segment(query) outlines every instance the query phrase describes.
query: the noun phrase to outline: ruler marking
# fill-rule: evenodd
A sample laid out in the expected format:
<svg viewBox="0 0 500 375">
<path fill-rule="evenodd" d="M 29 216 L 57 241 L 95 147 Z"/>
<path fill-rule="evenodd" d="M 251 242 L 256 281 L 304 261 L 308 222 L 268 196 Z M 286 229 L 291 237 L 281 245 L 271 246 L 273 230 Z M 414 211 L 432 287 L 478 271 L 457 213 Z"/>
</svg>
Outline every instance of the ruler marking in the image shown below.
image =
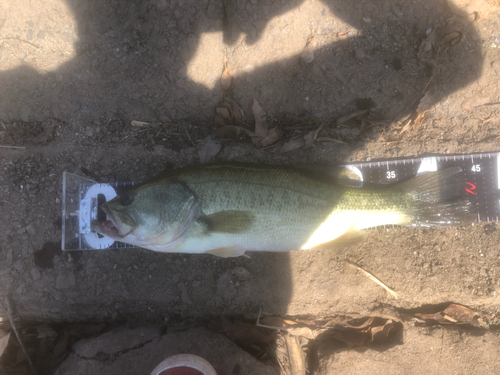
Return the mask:
<svg viewBox="0 0 500 375">
<path fill-rule="evenodd" d="M 500 156 L 497 156 L 497 189 L 500 189 Z"/>
</svg>

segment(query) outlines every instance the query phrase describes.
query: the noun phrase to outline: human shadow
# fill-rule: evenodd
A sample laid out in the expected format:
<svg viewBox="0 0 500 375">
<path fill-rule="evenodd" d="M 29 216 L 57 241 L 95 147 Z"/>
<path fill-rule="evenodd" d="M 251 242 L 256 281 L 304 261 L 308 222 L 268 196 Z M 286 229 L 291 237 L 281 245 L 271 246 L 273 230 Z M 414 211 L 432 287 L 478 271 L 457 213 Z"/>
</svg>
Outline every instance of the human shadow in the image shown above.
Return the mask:
<svg viewBox="0 0 500 375">
<path fill-rule="evenodd" d="M 272 20 L 304 5 L 306 1 L 248 1 L 184 0 L 133 1 L 103 0 L 91 2 L 66 0 L 76 20 L 76 57 L 53 72 L 40 74 L 26 65 L 0 74 L 0 120 L 7 122 L 24 121 L 33 125 L 51 118 L 61 120 L 65 134 L 75 134 L 81 131 L 82 124 L 93 129 L 105 128 L 111 119 L 169 122 L 183 120 L 207 123 L 213 118 L 215 106 L 223 99 L 224 91 L 217 82 L 213 89 L 190 79 L 187 67 L 197 52 L 202 34 L 222 32 L 227 50 L 240 43 L 248 49 L 257 44 Z M 307 65 L 296 55 L 236 73 L 230 93 L 248 114 L 253 98 L 259 99 L 269 114 L 311 115 L 317 118 L 334 119 L 353 110 L 368 107 L 382 116 L 397 117 L 421 99 L 432 77 L 436 88 L 434 99 L 439 100 L 478 78 L 481 72 L 479 41 L 473 25 L 467 16 L 444 1 L 372 1 L 322 0 L 319 15 L 330 12 L 341 21 L 330 23 L 310 20 L 322 41 L 314 52 L 314 60 Z M 74 301 L 61 316 L 75 318 L 81 315 L 98 319 L 137 314 L 141 317 L 175 314 L 193 316 L 207 312 L 211 314 L 256 314 L 263 305 L 268 313 L 286 313 L 292 290 L 288 254 L 254 254 L 251 259 L 222 260 L 204 256 L 187 256 L 149 253 L 141 250 L 117 250 L 106 253 L 86 253 L 78 260 L 80 272 L 85 272 L 93 257 L 101 269 L 106 270 L 107 279 L 90 272 L 72 289 L 65 289 Z M 449 48 L 438 62 L 433 54 L 444 36 L 460 31 L 461 42 Z M 438 24 L 441 38 L 428 48 L 429 57 L 425 62 L 419 52 L 427 30 L 434 30 Z M 105 158 L 110 140 L 102 139 L 85 147 L 96 158 Z M 137 164 L 138 153 L 119 152 L 121 159 L 112 168 Z M 153 163 L 150 159 L 130 171 L 130 178 L 138 178 L 144 169 L 152 169 Z M 37 307 L 50 311 L 49 301 Z M 74 159 L 72 166 L 76 168 L 82 159 Z M 94 283 L 102 283 L 102 288 L 94 291 Z M 75 136 L 71 140 L 80 147 L 79 138 Z M 59 146 L 56 138 L 50 146 Z M 105 269 L 117 264 L 116 270 Z M 95 303 L 99 308 L 88 309 Z"/>
</svg>

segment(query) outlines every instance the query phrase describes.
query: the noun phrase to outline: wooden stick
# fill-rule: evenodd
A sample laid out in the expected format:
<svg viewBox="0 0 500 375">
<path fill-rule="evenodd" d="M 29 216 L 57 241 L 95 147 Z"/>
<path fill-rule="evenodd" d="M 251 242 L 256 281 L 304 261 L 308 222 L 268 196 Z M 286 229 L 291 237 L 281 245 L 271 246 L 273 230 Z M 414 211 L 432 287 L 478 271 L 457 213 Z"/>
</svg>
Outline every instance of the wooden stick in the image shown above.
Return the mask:
<svg viewBox="0 0 500 375">
<path fill-rule="evenodd" d="M 359 270 L 359 271 L 371 280 L 381 286 L 392 296 L 396 299 L 398 299 L 399 295 L 382 282 L 372 274 L 353 263 L 347 260 L 346 261 L 347 263 L 352 266 Z"/>
<path fill-rule="evenodd" d="M 0 40 L 7 40 L 9 39 L 14 40 L 18 40 L 18 41 L 26 43 L 38 49 L 40 49 L 40 47 L 26 40 L 16 37 L 2 37 Z"/>
<path fill-rule="evenodd" d="M 7 307 L 7 313 L 10 323 L 18 341 L 25 356 L 33 373 L 36 375 L 38 373 L 37 372 L 28 354 L 19 334 L 17 330 L 16 326 L 12 317 L 12 310 L 10 302 L 7 296 L 6 295 L 5 300 Z"/>
<path fill-rule="evenodd" d="M 0 148 L 18 149 L 27 149 L 23 146 L 12 146 L 4 145 L 0 145 Z"/>
</svg>

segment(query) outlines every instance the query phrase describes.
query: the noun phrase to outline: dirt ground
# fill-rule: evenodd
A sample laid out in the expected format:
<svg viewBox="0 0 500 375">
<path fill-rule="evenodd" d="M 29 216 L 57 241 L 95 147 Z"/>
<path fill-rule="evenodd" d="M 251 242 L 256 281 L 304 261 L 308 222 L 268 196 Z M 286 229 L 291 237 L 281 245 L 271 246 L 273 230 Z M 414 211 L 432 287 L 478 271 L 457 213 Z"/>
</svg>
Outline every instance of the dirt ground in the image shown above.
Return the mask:
<svg viewBox="0 0 500 375">
<path fill-rule="evenodd" d="M 315 374 L 500 373 L 500 296 L 500 231 L 495 223 L 479 223 L 465 227 L 430 229 L 402 228 L 370 231 L 366 242 L 346 249 L 285 253 L 252 253 L 250 258 L 222 259 L 207 255 L 160 254 L 140 249 L 61 252 L 61 226 L 62 172 L 67 171 L 101 182 L 145 180 L 170 168 L 216 161 L 298 164 L 328 164 L 434 154 L 455 154 L 500 150 L 500 3 L 496 0 L 372 0 L 145 0 L 141 1 L 9 0 L 0 2 L 0 238 L 0 302 L 9 297 L 17 324 L 135 321 L 166 322 L 218 316 L 255 320 L 261 308 L 266 315 L 297 317 L 350 316 L 388 316 L 402 323 L 401 337 L 383 346 L 351 349 L 323 342 L 315 346 Z M 221 133 L 220 105 L 224 102 L 236 103 L 244 114 L 238 125 L 253 130 L 252 100 L 258 100 L 271 126 L 280 130 L 280 138 L 266 147 Z M 484 327 L 476 331 L 458 326 L 422 327 L 415 323 L 414 312 L 437 312 L 446 302 L 464 304 L 479 314 Z M 356 262 L 401 294 L 397 300 L 344 261 Z M 225 57 L 234 74 L 228 89 L 221 85 Z M 299 140 L 322 126 L 314 143 Z M 8 321 L 7 307 L 0 303 L 0 320 Z M 284 153 L 284 145 L 295 138 L 297 148 Z M 364 110 L 350 120 L 338 121 L 341 117 Z M 235 119 L 222 118 L 225 125 L 232 125 Z M 132 121 L 148 122 L 144 125 L 132 126 Z"/>
</svg>

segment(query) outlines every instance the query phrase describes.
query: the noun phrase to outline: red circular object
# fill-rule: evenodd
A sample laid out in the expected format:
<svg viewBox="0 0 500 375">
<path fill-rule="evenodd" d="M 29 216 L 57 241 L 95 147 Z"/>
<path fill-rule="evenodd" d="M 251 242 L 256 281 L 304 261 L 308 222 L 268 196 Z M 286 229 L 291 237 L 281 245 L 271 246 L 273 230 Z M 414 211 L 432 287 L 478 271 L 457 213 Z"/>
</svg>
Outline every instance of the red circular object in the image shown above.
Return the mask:
<svg viewBox="0 0 500 375">
<path fill-rule="evenodd" d="M 203 375 L 203 373 L 197 370 L 190 367 L 181 366 L 183 367 L 178 367 L 172 368 L 165 370 L 158 374 L 159 375 Z"/>
</svg>

